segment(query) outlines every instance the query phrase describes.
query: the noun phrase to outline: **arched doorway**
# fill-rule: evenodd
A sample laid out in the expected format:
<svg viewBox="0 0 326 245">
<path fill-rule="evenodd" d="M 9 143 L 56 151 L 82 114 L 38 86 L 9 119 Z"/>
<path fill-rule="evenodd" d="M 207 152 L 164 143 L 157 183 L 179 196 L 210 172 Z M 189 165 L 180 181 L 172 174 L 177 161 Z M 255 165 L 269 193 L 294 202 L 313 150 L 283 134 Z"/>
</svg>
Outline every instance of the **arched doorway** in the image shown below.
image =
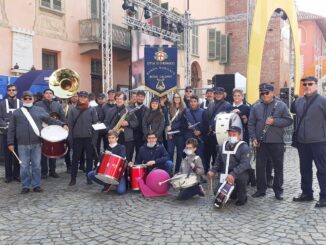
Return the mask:
<svg viewBox="0 0 326 245">
<path fill-rule="evenodd" d="M 200 66 L 198 62 L 196 61 L 194 61 L 191 65 L 191 85 L 193 88 L 197 88 L 201 87 L 202 75 L 202 71 Z"/>
<path fill-rule="evenodd" d="M 300 59 L 299 32 L 296 11 L 295 5 L 293 0 L 257 0 L 254 15 L 251 32 L 249 51 L 248 58 L 248 68 L 247 75 L 248 73 L 247 84 L 247 97 L 249 103 L 254 103 L 258 98 L 258 87 L 260 82 L 260 78 L 264 45 L 265 41 L 266 34 L 268 27 L 269 21 L 276 9 L 281 9 L 287 16 L 291 27 L 293 40 L 295 53 L 295 90 L 297 94 L 299 87 L 300 73 L 299 69 L 300 63 Z"/>
</svg>

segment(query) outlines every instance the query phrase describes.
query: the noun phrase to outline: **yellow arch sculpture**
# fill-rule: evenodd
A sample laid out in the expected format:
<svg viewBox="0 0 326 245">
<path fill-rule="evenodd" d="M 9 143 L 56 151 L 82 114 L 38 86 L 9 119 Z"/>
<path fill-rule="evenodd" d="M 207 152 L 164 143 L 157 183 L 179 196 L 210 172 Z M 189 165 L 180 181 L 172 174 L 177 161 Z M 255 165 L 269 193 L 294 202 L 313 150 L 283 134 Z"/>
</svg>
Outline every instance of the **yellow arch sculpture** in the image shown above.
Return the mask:
<svg viewBox="0 0 326 245">
<path fill-rule="evenodd" d="M 254 103 L 259 97 L 258 86 L 259 88 L 261 70 L 263 53 L 265 39 L 269 21 L 276 9 L 280 8 L 287 14 L 290 25 L 292 30 L 292 34 L 295 52 L 295 94 L 299 94 L 300 69 L 299 71 L 300 63 L 300 55 L 299 36 L 299 32 L 296 11 L 294 0 L 257 0 L 254 15 L 251 32 L 248 58 L 247 81 L 247 99 L 249 103 Z"/>
</svg>

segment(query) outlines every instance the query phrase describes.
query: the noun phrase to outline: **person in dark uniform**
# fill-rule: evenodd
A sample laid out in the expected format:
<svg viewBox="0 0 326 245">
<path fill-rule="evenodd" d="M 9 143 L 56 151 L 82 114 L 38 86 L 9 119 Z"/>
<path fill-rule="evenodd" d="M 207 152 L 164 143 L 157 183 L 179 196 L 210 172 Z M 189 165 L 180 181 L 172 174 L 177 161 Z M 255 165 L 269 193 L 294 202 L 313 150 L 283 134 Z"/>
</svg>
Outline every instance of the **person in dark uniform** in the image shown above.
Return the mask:
<svg viewBox="0 0 326 245">
<path fill-rule="evenodd" d="M 139 123 L 138 124 L 137 128 L 136 128 L 133 130 L 135 146 L 136 157 L 136 159 L 140 148 L 145 142 L 145 138 L 143 134 L 143 128 L 142 119 L 143 119 L 146 112 L 147 111 L 149 110 L 147 106 L 144 103 L 146 93 L 142 90 L 138 90 L 136 94 L 136 100 L 135 104 L 131 105 L 129 108 L 132 110 L 136 109 L 135 110 L 135 114 Z"/>
<path fill-rule="evenodd" d="M 116 91 L 112 89 L 111 89 L 107 91 L 107 97 L 108 95 L 107 102 L 103 105 L 102 110 L 103 108 L 104 118 L 106 117 L 109 110 L 109 109 L 114 107 L 116 102 L 115 101 L 115 97 Z"/>
<path fill-rule="evenodd" d="M 284 135 L 284 128 L 291 125 L 293 121 L 288 109 L 285 103 L 274 98 L 274 88 L 271 84 L 263 83 L 259 87 L 260 96 L 262 100 L 261 102 L 254 105 L 251 111 L 248 124 L 249 134 L 252 141 L 253 145 L 257 150 L 256 170 L 257 184 L 257 191 L 251 196 L 256 197 L 260 197 L 265 196 L 267 187 L 266 174 L 266 166 L 268 159 L 271 159 L 274 165 L 274 174 L 273 189 L 275 194 L 275 198 L 279 200 L 283 200 L 283 165 L 285 146 L 283 137 Z"/>
<path fill-rule="evenodd" d="M 159 98 L 155 96 L 151 99 L 151 100 L 149 108 L 144 115 L 142 123 L 143 129 L 143 135 L 147 135 L 150 131 L 155 133 L 158 137 L 158 141 L 163 144 L 163 133 L 165 125 L 165 119 L 159 103 Z"/>
<path fill-rule="evenodd" d="M 313 201 L 313 188 L 312 190 L 313 176 L 312 164 L 313 160 L 317 169 L 317 177 L 320 189 L 319 200 L 315 205 L 315 207 L 326 207 L 326 98 L 318 94 L 318 79 L 314 77 L 306 77 L 301 80 L 304 90 L 305 96 L 299 97 L 295 103 L 295 109 L 297 120 L 296 125 L 297 145 L 300 161 L 301 185 L 302 192 L 298 197 L 294 197 L 293 201 L 298 202 L 309 201 Z"/>
<path fill-rule="evenodd" d="M 222 144 L 224 142 L 217 142 L 215 131 L 215 116 L 221 112 L 230 112 L 232 109 L 232 105 L 228 102 L 224 100 L 226 95 L 224 88 L 220 87 L 214 87 L 214 101 L 210 104 L 205 112 L 204 123 L 204 127 L 208 129 L 205 137 L 205 165 L 204 163 L 205 170 L 208 170 L 215 161 L 218 151 L 218 144 Z"/>
<path fill-rule="evenodd" d="M 204 109 L 205 110 L 207 109 L 209 104 L 214 101 L 214 90 L 210 88 L 206 90 L 206 97 L 202 103 L 200 104 L 200 108 Z"/>
<path fill-rule="evenodd" d="M 250 148 L 245 142 L 241 141 L 241 128 L 235 126 L 231 126 L 228 131 L 229 138 L 225 145 L 225 150 L 232 151 L 240 144 L 237 149 L 235 154 L 230 155 L 229 166 L 227 173 L 226 181 L 236 186 L 231 196 L 232 199 L 237 199 L 235 204 L 238 206 L 244 205 L 247 201 L 247 184 L 249 177 L 248 171 L 250 168 Z M 216 160 L 214 165 L 208 173 L 208 177 L 211 183 L 212 178 L 217 175 L 218 177 L 221 176 L 221 173 L 225 173 L 226 163 L 227 154 L 223 153 L 222 147 L 220 147 L 219 154 Z"/>
<path fill-rule="evenodd" d="M 20 166 L 17 159 L 13 155 L 6 147 L 7 145 L 7 132 L 9 125 L 10 120 L 14 111 L 22 106 L 22 102 L 16 97 L 17 93 L 17 89 L 15 85 L 11 84 L 7 86 L 7 98 L 0 102 L 0 128 L 3 138 L 3 146 L 5 147 L 4 151 L 5 169 L 5 182 L 8 183 L 13 180 L 20 181 Z M 17 139 L 14 143 L 15 148 L 15 152 L 18 152 Z"/>
<path fill-rule="evenodd" d="M 185 88 L 185 92 L 183 100 L 186 107 L 189 108 L 190 106 L 190 99 L 193 94 L 193 90 L 191 86 L 186 86 Z"/>
<path fill-rule="evenodd" d="M 17 139 L 18 149 L 18 153 L 21 161 L 20 172 L 22 188 L 21 194 L 26 194 L 30 191 L 30 187 L 32 187 L 34 192 L 43 192 L 41 185 L 41 168 L 40 164 L 41 158 L 41 142 L 40 133 L 42 126 L 42 122 L 50 124 L 63 126 L 67 131 L 68 128 L 62 121 L 52 118 L 43 108 L 33 105 L 33 94 L 29 91 L 24 91 L 22 95 L 23 106 L 20 108 L 14 111 L 9 124 L 8 133 L 8 148 L 11 152 L 14 151 L 14 145 L 15 139 Z"/>
<path fill-rule="evenodd" d="M 106 150 L 112 153 L 112 154 L 120 156 L 120 157 L 125 158 L 126 156 L 126 150 L 124 146 L 118 143 L 118 137 L 119 137 L 117 132 L 113 130 L 109 130 L 108 135 L 108 147 Z M 88 173 L 88 179 L 95 182 L 96 183 L 103 186 L 102 192 L 107 192 L 111 189 L 111 185 L 104 182 L 96 178 L 96 170 L 94 170 Z M 122 194 L 126 192 L 127 190 L 127 180 L 126 176 L 123 176 L 120 180 L 119 184 L 116 189 L 117 194 Z"/>
<path fill-rule="evenodd" d="M 171 175 L 172 173 L 173 164 L 171 160 L 170 159 L 168 152 L 166 150 L 163 145 L 158 142 L 158 137 L 154 132 L 150 131 L 146 136 L 147 142 L 140 148 L 139 153 L 135 161 L 135 162 L 130 161 L 128 164 L 130 167 L 134 165 L 145 164 L 150 171 L 156 168 L 165 170 L 165 171 Z"/>
<path fill-rule="evenodd" d="M 182 123 L 182 130 L 184 133 L 184 140 L 186 140 L 190 138 L 194 138 L 196 139 L 198 143 L 196 147 L 197 151 L 197 153 L 200 157 L 203 162 L 205 162 L 204 147 L 204 141 L 203 136 L 205 135 L 204 118 L 204 109 L 200 108 L 199 107 L 199 101 L 198 96 L 194 95 L 190 97 L 190 107 L 185 109 L 183 115 L 181 125 Z M 205 173 L 207 173 L 208 169 L 204 164 Z"/>
<path fill-rule="evenodd" d="M 126 99 L 126 95 L 120 92 L 116 92 L 115 97 L 116 103 L 114 107 L 110 108 L 105 115 L 104 123 L 108 130 L 115 129 L 119 134 L 119 141 L 118 139 L 119 144 L 125 145 L 126 149 L 126 157 L 128 162 L 132 160 L 133 155 L 134 151 L 134 138 L 133 134 L 134 130 L 138 127 L 138 123 L 139 123 L 135 114 L 132 110 L 129 110 L 127 106 L 125 106 Z"/>
<path fill-rule="evenodd" d="M 53 100 L 54 94 L 53 89 L 52 91 L 49 87 L 43 91 L 43 100 L 36 102 L 35 105 L 36 106 L 42 107 L 45 111 L 55 118 L 63 122 L 65 122 L 65 115 L 62 107 L 60 103 L 56 101 Z M 48 158 L 42 154 L 41 159 L 41 177 L 42 179 L 46 179 L 48 175 L 54 178 L 58 178 L 59 176 L 56 172 L 56 159 L 52 158 Z"/>
<path fill-rule="evenodd" d="M 183 116 L 184 111 L 185 107 L 180 94 L 174 92 L 168 116 L 168 120 L 166 129 L 165 129 L 167 141 L 167 149 L 171 160 L 175 159 L 174 158 L 174 152 L 176 147 L 176 155 L 175 168 L 175 172 L 179 172 L 179 170 L 182 158 L 184 146 L 184 138 L 182 126 Z"/>
<path fill-rule="evenodd" d="M 99 121 L 99 123 L 103 123 L 104 121 L 104 116 L 103 107 L 105 104 L 105 94 L 103 93 L 99 93 L 96 97 L 96 101 L 98 105 L 94 108 L 96 109 Z M 105 129 L 98 131 L 97 142 L 97 147 L 96 145 L 98 155 L 100 154 L 101 150 L 101 145 L 103 141 L 103 148 L 106 149 L 107 149 L 108 142 Z"/>
<path fill-rule="evenodd" d="M 73 150 L 72 162 L 71 177 L 70 181 L 69 186 L 72 186 L 76 184 L 76 180 L 78 169 L 78 162 L 85 150 L 86 155 L 86 174 L 92 170 L 93 164 L 92 158 L 94 151 L 94 146 L 96 142 L 96 138 L 94 136 L 92 125 L 98 122 L 97 112 L 95 108 L 89 106 L 88 92 L 84 91 L 80 91 L 78 94 L 78 103 L 76 107 L 72 108 L 69 113 L 67 121 L 70 129 L 69 132 L 69 140 Z M 92 183 L 87 177 L 87 185 Z"/>
</svg>

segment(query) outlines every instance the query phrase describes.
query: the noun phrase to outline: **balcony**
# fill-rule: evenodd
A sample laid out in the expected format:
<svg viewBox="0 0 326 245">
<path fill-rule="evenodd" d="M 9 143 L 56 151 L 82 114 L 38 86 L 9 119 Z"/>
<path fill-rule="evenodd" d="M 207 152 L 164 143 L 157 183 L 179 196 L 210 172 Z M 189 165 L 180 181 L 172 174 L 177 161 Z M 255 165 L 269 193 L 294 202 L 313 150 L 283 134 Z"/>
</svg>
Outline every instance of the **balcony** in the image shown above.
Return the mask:
<svg viewBox="0 0 326 245">
<path fill-rule="evenodd" d="M 101 21 L 97 17 L 92 19 L 79 20 L 80 34 L 80 40 L 79 42 L 81 50 L 80 53 L 83 54 L 88 52 L 92 50 L 101 50 Z M 112 24 L 112 37 L 113 47 L 129 51 L 131 49 L 130 44 L 130 32 L 128 29 Z"/>
</svg>

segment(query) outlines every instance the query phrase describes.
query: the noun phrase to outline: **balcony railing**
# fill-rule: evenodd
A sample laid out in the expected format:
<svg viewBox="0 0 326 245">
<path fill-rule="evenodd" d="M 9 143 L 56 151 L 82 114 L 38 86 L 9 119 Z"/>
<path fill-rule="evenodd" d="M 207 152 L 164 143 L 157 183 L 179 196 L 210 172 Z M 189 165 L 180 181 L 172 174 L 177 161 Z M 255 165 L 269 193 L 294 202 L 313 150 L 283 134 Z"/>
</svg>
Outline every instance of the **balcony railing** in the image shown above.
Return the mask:
<svg viewBox="0 0 326 245">
<path fill-rule="evenodd" d="M 80 44 L 101 43 L 101 24 L 100 19 L 96 18 L 92 18 L 94 19 L 90 19 L 80 20 L 79 24 L 80 28 Z M 113 47 L 119 48 L 127 50 L 130 50 L 130 31 L 127 29 L 113 24 L 112 27 L 112 37 Z"/>
</svg>

